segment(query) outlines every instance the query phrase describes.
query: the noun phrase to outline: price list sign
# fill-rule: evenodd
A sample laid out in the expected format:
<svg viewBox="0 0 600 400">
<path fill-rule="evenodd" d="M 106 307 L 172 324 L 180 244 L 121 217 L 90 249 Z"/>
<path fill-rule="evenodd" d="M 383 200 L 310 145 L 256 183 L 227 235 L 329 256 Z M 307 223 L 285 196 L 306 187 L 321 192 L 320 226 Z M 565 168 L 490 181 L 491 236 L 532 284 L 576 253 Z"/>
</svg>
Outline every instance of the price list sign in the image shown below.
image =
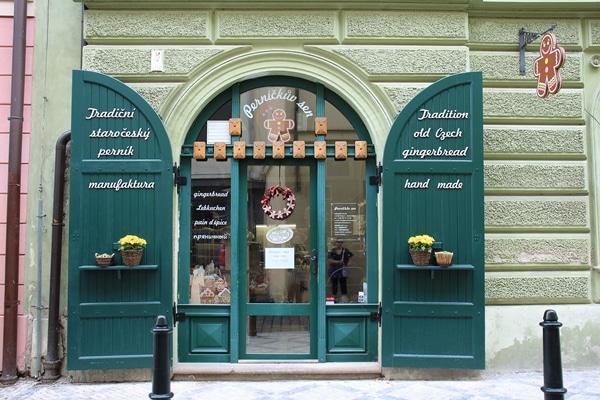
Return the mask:
<svg viewBox="0 0 600 400">
<path fill-rule="evenodd" d="M 355 225 L 359 222 L 358 213 L 358 203 L 332 203 L 331 207 L 332 223 L 332 227 L 331 232 L 334 237 L 343 237 L 348 238 L 354 236 L 356 231 L 357 233 L 359 227 Z"/>
</svg>

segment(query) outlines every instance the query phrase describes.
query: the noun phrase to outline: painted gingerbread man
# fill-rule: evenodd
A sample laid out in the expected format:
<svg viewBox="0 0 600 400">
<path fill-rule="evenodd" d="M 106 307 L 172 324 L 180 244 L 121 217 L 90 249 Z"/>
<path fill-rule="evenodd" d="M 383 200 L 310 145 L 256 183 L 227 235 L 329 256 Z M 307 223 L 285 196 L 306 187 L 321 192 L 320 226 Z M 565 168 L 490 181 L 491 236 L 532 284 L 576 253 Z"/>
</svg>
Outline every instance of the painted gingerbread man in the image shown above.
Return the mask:
<svg viewBox="0 0 600 400">
<path fill-rule="evenodd" d="M 289 119 L 286 119 L 286 114 L 284 110 L 280 109 L 275 109 L 272 114 L 272 119 L 266 119 L 263 126 L 269 130 L 268 137 L 269 141 L 274 142 L 280 140 L 286 142 L 290 140 L 290 134 L 289 130 L 294 128 L 295 124 L 293 120 Z"/>
<path fill-rule="evenodd" d="M 534 61 L 534 74 L 538 79 L 537 94 L 539 98 L 544 98 L 549 94 L 555 94 L 561 89 L 561 79 L 559 70 L 563 65 L 565 58 L 565 49 L 557 45 L 556 37 L 553 32 L 548 32 L 542 37 L 540 47 L 540 56 Z"/>
</svg>

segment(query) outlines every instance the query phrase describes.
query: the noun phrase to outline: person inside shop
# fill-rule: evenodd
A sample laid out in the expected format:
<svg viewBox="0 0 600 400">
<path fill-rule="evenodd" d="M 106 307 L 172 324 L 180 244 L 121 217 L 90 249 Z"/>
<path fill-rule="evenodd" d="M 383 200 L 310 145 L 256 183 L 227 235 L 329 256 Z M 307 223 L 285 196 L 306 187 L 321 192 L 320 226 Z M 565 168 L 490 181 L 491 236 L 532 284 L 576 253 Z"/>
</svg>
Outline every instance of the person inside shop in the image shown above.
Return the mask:
<svg viewBox="0 0 600 400">
<path fill-rule="evenodd" d="M 332 293 L 337 302 L 338 286 L 341 292 L 341 296 L 338 301 L 344 303 L 348 302 L 347 291 L 347 279 L 349 275 L 349 268 L 354 256 L 352 252 L 343 246 L 343 241 L 338 238 L 334 243 L 334 248 L 330 251 L 328 256 L 329 270 L 329 274 L 332 285 Z"/>
<path fill-rule="evenodd" d="M 227 254 L 227 244 L 225 239 L 221 239 L 215 250 L 215 251 L 212 263 L 214 267 L 214 272 L 220 276 L 224 278 L 228 275 L 230 271 L 226 268 Z"/>
</svg>

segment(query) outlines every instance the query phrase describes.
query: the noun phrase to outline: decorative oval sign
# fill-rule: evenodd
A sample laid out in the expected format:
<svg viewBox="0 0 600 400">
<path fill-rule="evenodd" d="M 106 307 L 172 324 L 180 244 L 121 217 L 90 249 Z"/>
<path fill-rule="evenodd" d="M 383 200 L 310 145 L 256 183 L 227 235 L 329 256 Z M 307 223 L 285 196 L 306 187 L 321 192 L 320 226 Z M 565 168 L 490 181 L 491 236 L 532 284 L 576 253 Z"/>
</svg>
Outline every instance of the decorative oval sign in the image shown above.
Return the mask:
<svg viewBox="0 0 600 400">
<path fill-rule="evenodd" d="M 270 243 L 277 244 L 282 244 L 290 240 L 293 236 L 293 232 L 291 228 L 282 226 L 277 226 L 268 230 L 266 234 L 266 238 Z"/>
</svg>

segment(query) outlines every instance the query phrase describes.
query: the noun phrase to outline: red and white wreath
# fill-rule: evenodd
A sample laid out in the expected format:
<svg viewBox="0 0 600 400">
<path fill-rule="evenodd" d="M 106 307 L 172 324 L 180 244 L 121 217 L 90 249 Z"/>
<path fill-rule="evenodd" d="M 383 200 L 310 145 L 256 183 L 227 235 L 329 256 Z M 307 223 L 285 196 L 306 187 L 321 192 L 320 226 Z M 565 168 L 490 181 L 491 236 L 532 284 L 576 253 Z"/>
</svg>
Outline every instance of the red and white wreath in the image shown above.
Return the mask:
<svg viewBox="0 0 600 400">
<path fill-rule="evenodd" d="M 291 216 L 294 211 L 296 204 L 296 197 L 291 189 L 279 185 L 275 185 L 268 189 L 265 193 L 261 202 L 262 209 L 269 218 L 277 220 L 283 220 Z M 286 207 L 281 210 L 273 210 L 270 203 L 273 197 L 276 197 L 281 196 L 286 202 Z"/>
</svg>

